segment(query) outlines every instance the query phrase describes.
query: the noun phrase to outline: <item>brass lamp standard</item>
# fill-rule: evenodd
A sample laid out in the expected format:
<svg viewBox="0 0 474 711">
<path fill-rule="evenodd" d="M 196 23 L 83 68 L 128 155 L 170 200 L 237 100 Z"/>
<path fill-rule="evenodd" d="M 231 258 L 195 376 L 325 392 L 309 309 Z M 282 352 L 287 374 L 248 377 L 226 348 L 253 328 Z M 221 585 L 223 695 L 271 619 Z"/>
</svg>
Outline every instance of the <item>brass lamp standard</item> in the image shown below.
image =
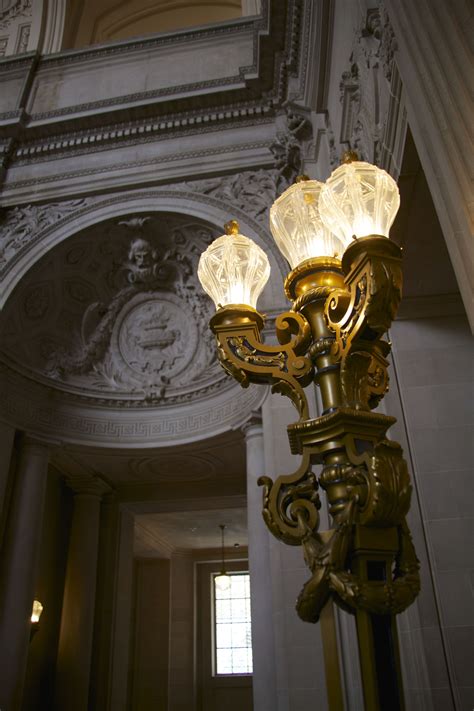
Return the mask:
<svg viewBox="0 0 474 711">
<path fill-rule="evenodd" d="M 411 485 L 400 445 L 386 438 L 386 432 L 396 419 L 373 411 L 388 389 L 387 360 L 390 344 L 381 338 L 392 322 L 401 297 L 401 249 L 387 238 L 400 203 L 396 182 L 385 172 L 350 155 L 324 184 L 304 177 L 276 200 L 270 211 L 271 228 L 275 241 L 292 268 L 285 281 L 285 292 L 293 308 L 276 319 L 277 347 L 262 343 L 263 316 L 256 311 L 256 301 L 269 276 L 268 260 L 258 246 L 239 234 L 236 222 L 228 223 L 227 234 L 217 240 L 202 254 L 198 272 L 203 287 L 216 303 L 217 311 L 209 323 L 216 337 L 219 358 L 223 367 L 245 387 L 251 382 L 270 382 L 273 390 L 289 396 L 299 413 L 299 420 L 287 428 L 292 453 L 304 455 L 296 473 L 258 481 L 264 488 L 263 518 L 273 534 L 287 544 L 303 546 L 305 560 L 312 574 L 299 596 L 296 610 L 303 621 L 316 622 L 330 599 L 356 615 L 365 705 L 366 710 L 400 710 L 403 704 L 395 615 L 405 609 L 419 593 L 419 566 L 405 519 L 410 503 Z M 320 387 L 323 410 L 322 416 L 310 420 L 304 388 L 313 381 Z M 319 531 L 319 486 L 325 490 L 333 525 L 329 531 Z M 331 708 L 340 708 L 340 694 L 332 693 L 328 674 L 328 688 Z M 237 302 L 234 295 L 252 295 L 252 300 Z M 323 465 L 318 479 L 311 469 L 313 464 Z M 235 288 L 237 274 L 245 284 Z"/>
</svg>

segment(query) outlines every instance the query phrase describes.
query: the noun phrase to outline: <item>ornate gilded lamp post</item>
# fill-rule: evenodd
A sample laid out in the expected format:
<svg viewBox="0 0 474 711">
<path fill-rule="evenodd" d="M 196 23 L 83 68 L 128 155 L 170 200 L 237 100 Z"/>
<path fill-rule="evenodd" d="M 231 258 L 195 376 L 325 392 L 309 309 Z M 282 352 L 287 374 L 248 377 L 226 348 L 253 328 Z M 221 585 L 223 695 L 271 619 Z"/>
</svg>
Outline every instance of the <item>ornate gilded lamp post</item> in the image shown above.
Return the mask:
<svg viewBox="0 0 474 711">
<path fill-rule="evenodd" d="M 303 546 L 305 560 L 312 574 L 299 596 L 296 610 L 301 619 L 316 623 L 330 598 L 345 609 L 354 612 L 356 618 L 366 710 L 404 709 L 395 616 L 409 605 L 419 592 L 419 566 L 405 518 L 410 506 L 411 484 L 400 444 L 387 439 L 386 432 L 396 419 L 373 411 L 388 390 L 387 359 L 391 344 L 383 338 L 395 315 L 402 295 L 401 249 L 387 238 L 400 203 L 397 184 L 386 172 L 349 154 L 325 184 L 302 177 L 275 201 L 270 212 L 271 229 L 277 245 L 292 267 L 285 281 L 285 291 L 293 307 L 275 320 L 279 347 L 262 343 L 263 316 L 255 309 L 257 299 L 269 276 L 270 268 L 265 253 L 240 232 L 235 220 L 226 225 L 226 234 L 214 241 L 201 257 L 198 274 L 203 287 L 218 306 L 210 325 L 216 337 L 219 359 L 224 369 L 246 387 L 251 382 L 272 383 L 272 391 L 289 396 L 298 411 L 299 421 L 287 427 L 291 451 L 303 457 L 296 473 L 259 480 L 264 490 L 263 516 L 270 531 L 287 544 Z M 314 381 L 320 387 L 323 414 L 311 420 L 304 388 Z M 319 531 L 319 486 L 325 491 L 333 524 L 329 531 Z M 323 466 L 318 478 L 310 469 L 315 463 Z"/>
</svg>

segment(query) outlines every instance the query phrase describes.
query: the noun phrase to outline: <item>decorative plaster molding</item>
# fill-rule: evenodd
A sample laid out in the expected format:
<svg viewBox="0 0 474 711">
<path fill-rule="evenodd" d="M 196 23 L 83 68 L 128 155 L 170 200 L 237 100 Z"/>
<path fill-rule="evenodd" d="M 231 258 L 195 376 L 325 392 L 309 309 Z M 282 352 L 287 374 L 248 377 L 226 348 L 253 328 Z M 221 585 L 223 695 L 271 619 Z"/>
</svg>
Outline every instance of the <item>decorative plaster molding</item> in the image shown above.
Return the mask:
<svg viewBox="0 0 474 711">
<path fill-rule="evenodd" d="M 177 445 L 200 440 L 233 429 L 238 429 L 248 417 L 249 412 L 259 409 L 267 394 L 266 388 L 254 387 L 245 390 L 235 387 L 224 393 L 181 407 L 166 407 L 150 408 L 146 411 L 100 409 L 96 407 L 79 407 L 65 400 L 59 392 L 52 399 L 51 391 L 40 385 L 29 381 L 2 365 L 0 371 L 0 419 L 39 438 L 47 437 L 53 431 L 58 440 L 66 442 L 115 448 L 125 447 L 140 448 Z"/>
<path fill-rule="evenodd" d="M 213 310 L 211 303 L 200 287 L 197 277 L 197 263 L 200 255 L 217 233 L 196 219 L 155 215 L 109 220 L 63 244 L 50 257 L 47 279 L 41 271 L 38 279 L 32 271 L 27 285 L 20 289 L 3 314 L 3 356 L 11 365 L 57 389 L 80 393 L 82 400 L 90 399 L 98 404 L 131 408 L 185 403 L 229 387 L 226 376 L 218 366 L 212 335 L 207 325 Z"/>
<path fill-rule="evenodd" d="M 253 36 L 253 63 L 243 68 L 234 76 L 181 86 L 187 96 L 185 101 L 173 100 L 171 95 L 179 89 L 173 87 L 127 95 L 48 111 L 36 112 L 32 108 L 32 94 L 27 100 L 29 109 L 13 161 L 21 163 L 47 159 L 51 155 L 60 156 L 95 151 L 103 146 L 107 148 L 182 134 L 187 135 L 198 130 L 200 125 L 207 131 L 213 125 L 241 125 L 254 122 L 258 116 L 268 119 L 274 107 L 281 107 L 286 97 L 288 76 L 295 79 L 290 99 L 294 100 L 302 94 L 305 67 L 300 60 L 300 54 L 308 51 L 309 33 L 307 26 L 301 19 L 309 10 L 304 0 L 291 0 L 281 3 L 273 3 L 270 9 L 264 1 L 261 17 L 203 29 L 197 29 L 79 50 L 59 53 L 40 58 L 32 89 L 33 93 L 39 77 L 59 71 L 63 65 L 69 68 L 76 64 L 78 72 L 84 64 L 84 73 L 93 61 L 107 61 L 109 57 L 133 55 L 144 51 L 149 52 L 163 46 L 208 41 L 214 37 L 251 32 Z M 152 112 L 156 118 L 152 121 L 142 117 L 150 115 L 149 101 L 160 100 L 159 109 Z M 66 129 L 51 136 L 51 122 L 57 118 Z M 275 53 L 266 35 L 271 21 L 271 38 L 282 49 Z M 216 86 L 230 87 L 233 81 L 235 86 L 233 91 L 215 93 Z M 101 123 L 97 111 L 108 109 Z M 194 100 L 192 94 L 197 92 L 201 98 L 198 105 Z M 84 130 L 90 124 L 101 127 Z M 217 96 L 221 99 L 219 105 L 214 104 Z M 142 109 L 137 108 L 141 102 L 145 102 Z M 61 0 L 55 1 L 61 9 Z M 111 112 L 115 120 L 110 122 Z M 81 127 L 78 132 L 78 119 Z"/>
<path fill-rule="evenodd" d="M 211 156 L 220 156 L 223 152 L 223 147 L 218 147 L 201 150 L 196 150 L 164 156 L 160 155 L 151 159 L 121 162 L 97 168 L 78 169 L 71 171 L 61 173 L 61 181 L 73 180 L 80 177 L 97 176 L 109 173 L 128 170 L 132 168 L 146 167 L 185 160 L 197 162 Z M 59 179 L 55 173 L 54 175 L 44 176 L 38 182 L 38 179 L 30 179 L 8 182 L 8 190 L 11 191 L 37 186 L 40 181 L 42 185 L 48 183 L 54 183 Z M 260 142 L 247 143 L 225 146 L 225 153 L 237 153 L 265 148 L 270 148 L 271 143 L 266 141 L 258 141 Z"/>
<path fill-rule="evenodd" d="M 15 51 L 16 53 L 21 54 L 27 52 L 30 37 L 31 29 L 31 24 L 22 24 L 18 29 L 18 34 L 16 42 Z"/>
<path fill-rule="evenodd" d="M 273 119 L 270 105 L 251 104 L 230 109 L 219 107 L 207 112 L 188 112 L 161 117 L 159 120 L 120 123 L 103 125 L 99 128 L 85 131 L 77 131 L 49 136 L 38 140 L 22 143 L 15 152 L 15 165 L 27 164 L 33 159 L 37 162 L 51 160 L 51 156 L 60 157 L 79 155 L 92 151 L 108 150 L 121 146 L 163 140 L 180 136 L 197 135 L 204 129 L 208 132 L 228 129 L 230 125 L 251 126 L 262 121 L 268 123 Z"/>
<path fill-rule="evenodd" d="M 0 227 L 2 231 L 0 237 L 0 274 L 10 260 L 20 253 L 26 247 L 36 239 L 41 240 L 40 236 L 45 229 L 55 225 L 69 215 L 93 203 L 93 198 L 83 198 L 78 200 L 65 201 L 43 205 L 28 205 L 20 207 L 14 207 L 3 212 L 0 218 Z"/>
<path fill-rule="evenodd" d="M 342 115 L 339 142 L 358 153 L 361 159 L 380 164 L 382 148 L 389 112 L 391 91 L 390 86 L 393 70 L 393 61 L 396 44 L 393 31 L 384 7 L 380 6 L 367 11 L 364 25 L 355 35 L 348 68 L 342 74 L 340 84 L 340 97 L 342 105 Z"/>
<path fill-rule="evenodd" d="M 232 212 L 244 223 L 251 222 L 253 228 L 274 255 L 283 275 L 287 268 L 269 236 L 267 214 L 268 208 L 288 183 L 277 169 L 257 171 L 248 171 L 233 175 L 174 184 L 163 190 L 130 192 L 109 197 L 97 196 L 42 205 L 32 205 L 4 209 L 0 219 L 0 280 L 3 286 L 0 292 L 0 302 L 5 302 L 13 287 L 34 261 L 63 239 L 90 225 L 114 215 L 163 209 L 180 213 L 189 213 L 189 207 L 185 208 L 190 202 L 195 206 L 196 216 L 203 213 L 202 207 L 207 206 L 205 218 L 216 223 L 211 214 L 225 210 L 229 216 Z"/>
<path fill-rule="evenodd" d="M 42 63 L 46 67 L 50 67 L 77 64 L 82 64 L 86 61 L 96 59 L 102 62 L 106 58 L 126 53 L 152 50 L 160 47 L 179 44 L 188 44 L 193 41 L 238 34 L 250 31 L 259 33 L 267 30 L 267 22 L 263 18 L 267 13 L 262 11 L 262 17 L 244 18 L 228 23 L 217 23 L 212 26 L 192 28 L 167 32 L 163 32 L 143 38 L 98 44 L 78 49 L 62 51 L 42 58 Z M 266 7 L 266 0 L 262 0 Z"/>
<path fill-rule="evenodd" d="M 0 31 L 8 28 L 11 23 L 18 18 L 23 17 L 30 17 L 32 14 L 32 0 L 4 0 L 1 5 L 0 12 Z"/>
</svg>

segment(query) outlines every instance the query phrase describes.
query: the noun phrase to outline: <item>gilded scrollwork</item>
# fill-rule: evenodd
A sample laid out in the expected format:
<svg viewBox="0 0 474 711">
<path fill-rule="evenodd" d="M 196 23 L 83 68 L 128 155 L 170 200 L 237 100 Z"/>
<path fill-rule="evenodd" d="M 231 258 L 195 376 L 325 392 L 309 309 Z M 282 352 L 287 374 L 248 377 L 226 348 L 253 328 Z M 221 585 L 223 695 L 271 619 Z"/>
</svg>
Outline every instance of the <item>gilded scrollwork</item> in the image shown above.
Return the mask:
<svg viewBox="0 0 474 711">
<path fill-rule="evenodd" d="M 352 498 L 345 506 L 341 514 L 336 517 L 332 530 L 321 534 L 309 531 L 302 540 L 305 560 L 312 573 L 311 577 L 304 586 L 297 600 L 296 608 L 299 616 L 304 621 L 315 623 L 319 618 L 322 610 L 331 595 L 342 608 L 361 608 L 373 614 L 397 614 L 403 611 L 414 601 L 420 590 L 419 564 L 405 518 L 397 527 L 398 547 L 392 576 L 386 580 L 368 580 L 348 569 L 351 549 L 353 542 L 353 529 L 358 517 L 356 499 Z"/>
<path fill-rule="evenodd" d="M 356 511 L 356 499 L 354 498 L 346 503 L 342 512 L 335 518 L 333 530 L 322 533 L 315 533 L 308 530 L 302 542 L 305 560 L 312 573 L 312 577 L 304 586 L 297 600 L 296 607 L 299 617 L 304 621 L 313 623 L 317 622 L 324 606 L 328 600 L 332 590 L 332 577 L 336 573 L 343 570 L 349 553 L 353 527 Z"/>
<path fill-rule="evenodd" d="M 324 310 L 326 322 L 335 339 L 331 349 L 335 362 L 341 362 L 341 383 L 346 405 L 359 409 L 372 409 L 376 407 L 388 389 L 387 358 L 390 348 L 389 342 L 380 339 L 391 325 L 401 300 L 402 282 L 399 247 L 385 238 L 376 236 L 356 240 L 346 251 L 342 265 L 345 273 L 345 288 L 334 289 L 326 300 Z"/>
<path fill-rule="evenodd" d="M 384 237 L 375 236 L 356 240 L 344 253 L 342 264 L 313 262 L 296 268 L 287 279 L 286 293 L 293 301 L 292 311 L 276 319 L 276 332 L 280 346 L 268 346 L 261 341 L 263 317 L 254 310 L 222 309 L 210 322 L 218 341 L 220 362 L 244 387 L 251 382 L 271 382 L 273 391 L 289 396 L 300 414 L 300 421 L 288 427 L 292 451 L 303 455 L 300 467 L 293 473 L 273 480 L 262 476 L 258 483 L 264 487 L 263 517 L 271 533 L 289 545 L 301 545 L 311 576 L 301 591 L 296 607 L 302 621 L 317 622 L 326 603 L 331 597 L 342 607 L 377 614 L 397 614 L 409 606 L 419 592 L 419 566 L 406 522 L 412 490 L 407 467 L 400 445 L 385 438 L 393 418 L 372 412 L 388 389 L 388 356 L 391 344 L 382 338 L 393 320 L 401 297 L 400 249 Z M 320 385 L 326 412 L 311 420 L 303 388 L 313 379 Z M 328 531 L 319 531 L 320 488 L 325 492 L 334 526 Z M 371 578 L 365 562 L 371 560 L 379 572 Z M 323 463 L 319 478 L 310 470 L 313 463 Z"/>
<path fill-rule="evenodd" d="M 299 467 L 293 474 L 279 476 L 274 482 L 271 478 L 264 476 L 259 478 L 258 484 L 263 487 L 263 517 L 269 530 L 279 539 L 290 545 L 300 545 L 308 535 L 308 531 L 312 532 L 317 531 L 319 524 L 319 513 L 320 503 L 317 480 L 311 469 L 309 455 L 305 454 Z"/>
<path fill-rule="evenodd" d="M 363 409 L 367 410 L 375 408 L 388 390 L 389 377 L 387 371 L 388 363 L 385 357 L 390 349 L 390 345 L 385 341 L 377 341 L 373 342 L 359 342 L 341 361 L 341 384 L 347 406 L 357 409 Z"/>
<path fill-rule="evenodd" d="M 375 446 L 373 452 L 366 454 L 364 458 L 365 470 L 361 468 L 367 482 L 367 496 L 364 506 L 359 510 L 358 520 L 361 524 L 370 526 L 387 527 L 400 524 L 406 515 L 409 509 L 412 489 L 408 472 L 406 461 L 404 460 L 401 446 L 396 442 L 388 440 L 383 440 Z"/>
<path fill-rule="evenodd" d="M 240 326 L 242 314 L 237 310 L 228 308 L 222 310 L 215 315 L 212 327 L 217 339 L 219 359 L 225 370 L 232 375 L 245 387 L 251 382 L 267 382 L 273 384 L 273 391 L 289 396 L 296 408 L 301 419 L 306 419 L 309 415 L 307 400 L 303 388 L 312 380 L 313 368 L 311 360 L 304 355 L 310 340 L 311 333 L 308 323 L 301 314 L 287 313 L 280 316 L 276 322 L 276 333 L 281 346 L 272 346 L 264 344 L 261 339 L 261 331 L 263 327 L 263 319 L 255 312 L 243 311 L 244 320 Z M 234 316 L 237 324 L 233 325 Z"/>
<path fill-rule="evenodd" d="M 228 339 L 228 343 L 237 359 L 249 364 L 257 366 L 277 368 L 279 370 L 283 371 L 287 369 L 288 353 L 281 351 L 270 355 L 265 353 L 264 349 L 258 349 L 251 346 L 245 338 L 239 337 L 233 337 Z"/>
<path fill-rule="evenodd" d="M 410 503 L 411 487 L 407 468 L 399 443 L 383 439 L 371 451 L 361 455 L 352 452 L 353 462 L 329 464 L 324 467 L 318 482 L 310 469 L 310 456 L 306 449 L 300 467 L 294 474 L 280 477 L 274 483 L 267 477 L 261 477 L 259 483 L 264 486 L 264 502 L 263 515 L 268 527 L 276 537 L 289 544 L 302 546 L 305 560 L 312 574 L 300 593 L 296 607 L 299 615 L 304 621 L 317 622 L 323 608 L 331 595 L 342 607 L 361 608 L 375 614 L 397 614 L 412 603 L 419 591 L 419 565 L 405 518 Z M 351 555 L 353 551 L 355 526 L 395 530 L 398 541 L 395 552 L 393 572 L 385 581 L 370 580 L 351 569 Z M 331 503 L 330 510 L 334 518 L 334 527 L 329 531 L 319 532 L 319 486 L 325 490 Z"/>
<path fill-rule="evenodd" d="M 345 280 L 347 289 L 338 289 L 333 291 L 326 301 L 325 308 L 325 315 L 329 328 L 337 336 L 333 352 L 336 357 L 343 358 L 360 339 L 371 341 L 382 336 L 389 328 L 395 316 L 401 299 L 402 285 L 400 250 L 396 245 L 385 238 L 376 236 L 357 240 L 345 251 L 343 269 L 346 273 Z"/>
<path fill-rule="evenodd" d="M 330 581 L 329 586 L 340 602 L 352 608 L 361 608 L 373 614 L 383 615 L 388 614 L 398 614 L 404 611 L 414 600 L 420 591 L 419 564 L 408 527 L 405 520 L 397 527 L 399 542 L 398 553 L 395 558 L 395 569 L 392 579 L 380 581 L 370 580 L 362 580 L 360 576 L 342 570 L 329 572 Z"/>
</svg>

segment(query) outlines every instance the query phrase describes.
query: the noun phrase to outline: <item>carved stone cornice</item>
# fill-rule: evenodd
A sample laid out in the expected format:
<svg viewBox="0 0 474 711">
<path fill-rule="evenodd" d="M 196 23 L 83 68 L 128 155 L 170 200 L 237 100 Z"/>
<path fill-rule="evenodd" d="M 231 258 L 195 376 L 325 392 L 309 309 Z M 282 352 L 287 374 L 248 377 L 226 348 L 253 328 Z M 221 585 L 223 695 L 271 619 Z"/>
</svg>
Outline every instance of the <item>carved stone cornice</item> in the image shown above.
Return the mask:
<svg viewBox="0 0 474 711">
<path fill-rule="evenodd" d="M 258 18 L 244 19 L 227 24 L 221 23 L 210 28 L 199 28 L 141 39 L 52 54 L 40 58 L 35 77 L 54 77 L 54 73 L 73 66 L 75 71 L 81 71 L 82 66 L 89 70 L 123 57 L 137 57 L 144 53 L 155 53 L 166 47 L 187 48 L 190 43 L 212 43 L 213 38 L 223 39 L 229 36 L 231 42 L 237 42 L 239 37 L 244 35 L 253 37 L 253 59 L 249 65 L 240 67 L 236 75 L 205 79 L 191 85 L 171 86 L 69 106 L 57 107 L 49 111 L 36 111 L 30 107 L 30 118 L 26 121 L 21 140 L 28 145 L 19 149 L 18 158 L 37 159 L 40 146 L 46 150 L 56 150 L 55 145 L 65 143 L 59 149 L 75 151 L 78 147 L 77 140 L 71 140 L 71 134 L 82 133 L 80 144 L 84 149 L 95 150 L 94 136 L 83 132 L 95 128 L 96 134 L 120 132 L 122 122 L 128 139 L 139 142 L 147 138 L 150 126 L 166 124 L 160 131 L 171 128 L 176 132 L 189 130 L 193 116 L 207 129 L 208 121 L 228 121 L 237 123 L 247 116 L 269 111 L 271 106 L 279 106 L 285 101 L 288 75 L 297 76 L 301 46 L 303 0 L 284 0 L 268 3 L 262 0 L 262 14 Z M 0 128 L 0 134 L 9 128 Z"/>
<path fill-rule="evenodd" d="M 131 408 L 127 410 L 119 406 L 113 408 L 70 401 L 59 391 L 52 390 L 31 380 L 27 380 L 14 371 L 5 371 L 5 366 L 0 367 L 0 379 L 0 418 L 18 429 L 28 431 L 32 436 L 41 440 L 49 437 L 53 431 L 58 441 L 113 447 L 127 447 L 168 446 L 200 440 L 231 429 L 238 429 L 248 417 L 248 413 L 259 409 L 267 393 L 261 388 L 251 388 L 247 390 L 232 387 L 200 401 L 173 407 L 150 407 L 145 410 Z"/>
<path fill-rule="evenodd" d="M 269 105 L 249 102 L 238 106 L 230 110 L 223 106 L 214 107 L 208 111 L 197 110 L 178 113 L 166 114 L 158 118 L 139 120 L 131 124 L 130 121 L 116 121 L 94 129 L 69 131 L 39 138 L 33 138 L 23 141 L 17 148 L 13 157 L 15 165 L 48 161 L 53 156 L 57 158 L 68 157 L 106 150 L 139 143 L 147 143 L 185 136 L 199 135 L 203 130 L 207 132 L 224 130 L 236 126 L 242 127 L 251 126 L 263 122 L 267 123 L 273 120 L 274 112 Z"/>
</svg>

